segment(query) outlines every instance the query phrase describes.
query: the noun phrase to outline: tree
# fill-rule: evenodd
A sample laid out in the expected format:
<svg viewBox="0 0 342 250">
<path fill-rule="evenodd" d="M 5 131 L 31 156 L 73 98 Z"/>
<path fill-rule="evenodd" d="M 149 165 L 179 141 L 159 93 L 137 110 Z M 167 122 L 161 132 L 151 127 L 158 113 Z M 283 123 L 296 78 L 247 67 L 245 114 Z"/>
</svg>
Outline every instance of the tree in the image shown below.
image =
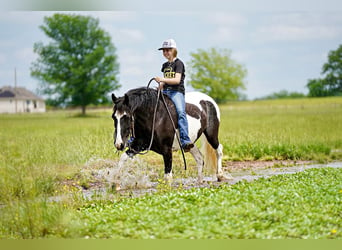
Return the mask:
<svg viewBox="0 0 342 250">
<path fill-rule="evenodd" d="M 329 96 L 330 94 L 330 92 L 324 84 L 322 79 L 309 79 L 307 86 L 309 89 L 308 97 L 320 97 Z"/>
<path fill-rule="evenodd" d="M 31 66 L 31 75 L 40 80 L 40 89 L 42 93 L 47 95 L 54 101 L 50 102 L 57 105 L 76 106 L 81 106 L 83 116 L 86 112 L 86 106 L 90 104 L 100 104 L 106 102 L 109 98 L 105 95 L 121 86 L 118 83 L 117 75 L 119 71 L 119 65 L 117 61 L 116 49 L 112 43 L 109 34 L 99 27 L 99 21 L 89 16 L 58 14 L 54 14 L 53 17 L 44 17 L 44 25 L 40 26 L 41 29 L 52 41 L 46 45 L 41 42 L 34 43 L 34 52 L 38 54 L 38 59 Z"/>
<path fill-rule="evenodd" d="M 241 90 L 245 89 L 245 84 L 244 79 L 247 75 L 247 71 L 244 66 L 241 65 L 231 58 L 231 52 L 226 49 L 220 49 L 212 48 L 207 51 L 200 49 L 195 53 L 191 53 L 191 60 L 188 64 L 190 67 L 190 79 L 189 83 L 193 88 L 209 95 L 219 103 L 225 102 L 228 100 L 235 100 L 242 96 L 240 92 Z"/>
<path fill-rule="evenodd" d="M 304 98 L 305 96 L 304 94 L 297 92 L 290 92 L 286 90 L 280 90 L 282 91 L 272 93 L 272 94 L 266 96 L 259 99 L 284 99 L 291 98 L 289 99 L 300 98 Z"/>
<path fill-rule="evenodd" d="M 307 86 L 309 89 L 309 96 L 333 96 L 342 95 L 342 43 L 337 50 L 333 50 L 329 52 L 328 57 L 328 62 L 323 65 L 321 75 L 325 76 L 321 79 L 313 79 L 309 80 Z"/>
</svg>

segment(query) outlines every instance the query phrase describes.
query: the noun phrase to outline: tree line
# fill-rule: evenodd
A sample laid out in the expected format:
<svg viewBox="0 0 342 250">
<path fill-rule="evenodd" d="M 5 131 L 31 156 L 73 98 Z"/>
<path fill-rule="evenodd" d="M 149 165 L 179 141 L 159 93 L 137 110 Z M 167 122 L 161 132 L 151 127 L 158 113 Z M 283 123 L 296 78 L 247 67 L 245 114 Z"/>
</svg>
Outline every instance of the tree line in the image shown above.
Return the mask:
<svg viewBox="0 0 342 250">
<path fill-rule="evenodd" d="M 109 100 L 107 94 L 121 88 L 118 80 L 119 64 L 116 49 L 109 34 L 99 27 L 99 20 L 92 17 L 72 14 L 54 14 L 53 16 L 44 18 L 44 24 L 39 27 L 51 41 L 47 45 L 37 41 L 34 45 L 34 51 L 38 56 L 31 66 L 31 75 L 39 80 L 39 92 L 47 97 L 47 104 L 53 106 L 80 106 L 84 115 L 86 111 L 86 107 L 90 105 L 108 104 Z M 231 58 L 231 50 L 213 48 L 206 50 L 200 49 L 190 54 L 191 58 L 188 63 L 189 83 L 194 89 L 210 95 L 220 104 L 231 100 L 245 99 L 243 92 L 246 88 L 247 68 Z M 322 72 L 322 78 L 310 79 L 306 85 L 309 90 L 309 97 L 342 95 L 342 44 L 338 49 L 329 53 L 328 62 L 323 65 Z M 265 97 L 265 99 L 291 98 L 304 97 L 301 93 L 291 93 L 284 90 Z"/>
</svg>

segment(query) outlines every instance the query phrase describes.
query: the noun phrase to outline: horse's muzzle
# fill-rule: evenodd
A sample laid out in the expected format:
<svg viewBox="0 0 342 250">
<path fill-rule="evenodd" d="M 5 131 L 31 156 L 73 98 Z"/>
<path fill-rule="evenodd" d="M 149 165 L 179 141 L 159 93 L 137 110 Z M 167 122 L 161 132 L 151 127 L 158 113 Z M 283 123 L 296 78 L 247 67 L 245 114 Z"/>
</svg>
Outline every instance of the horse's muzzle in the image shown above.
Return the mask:
<svg viewBox="0 0 342 250">
<path fill-rule="evenodd" d="M 124 150 L 125 146 L 123 143 L 114 143 L 114 145 L 116 148 L 116 149 L 121 151 Z"/>
</svg>

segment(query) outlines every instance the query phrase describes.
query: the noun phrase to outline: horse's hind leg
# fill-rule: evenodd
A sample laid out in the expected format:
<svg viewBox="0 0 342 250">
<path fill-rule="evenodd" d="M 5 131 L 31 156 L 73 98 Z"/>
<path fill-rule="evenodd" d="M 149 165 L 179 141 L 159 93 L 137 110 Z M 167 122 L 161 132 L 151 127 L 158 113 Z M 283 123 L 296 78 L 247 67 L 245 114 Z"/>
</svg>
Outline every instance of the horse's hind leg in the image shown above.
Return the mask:
<svg viewBox="0 0 342 250">
<path fill-rule="evenodd" d="M 217 180 L 220 181 L 224 181 L 233 179 L 233 178 L 229 173 L 225 174 L 222 169 L 223 148 L 222 144 L 219 143 L 218 136 L 219 123 L 217 123 L 212 126 L 208 128 L 204 131 L 206 138 L 211 147 L 215 150 L 217 162 L 216 171 Z"/>
<path fill-rule="evenodd" d="M 217 171 L 216 176 L 217 174 L 217 180 L 220 181 L 232 180 L 233 178 L 229 173 L 225 174 L 222 169 L 222 164 L 223 152 L 223 148 L 222 144 L 219 144 L 218 148 L 216 149 L 217 163 Z"/>
<path fill-rule="evenodd" d="M 204 162 L 202 154 L 199 149 L 195 146 L 190 150 L 190 152 L 194 158 L 197 164 L 198 176 L 198 182 L 201 183 L 203 182 L 203 176 L 202 172 L 204 164 Z"/>
</svg>

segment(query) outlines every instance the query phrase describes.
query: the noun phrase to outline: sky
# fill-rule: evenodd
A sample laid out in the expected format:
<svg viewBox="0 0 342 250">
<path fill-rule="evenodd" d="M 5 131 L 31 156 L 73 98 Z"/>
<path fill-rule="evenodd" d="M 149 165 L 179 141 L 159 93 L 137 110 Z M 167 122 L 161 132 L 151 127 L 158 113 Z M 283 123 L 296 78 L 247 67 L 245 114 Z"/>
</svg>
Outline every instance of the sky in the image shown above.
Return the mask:
<svg viewBox="0 0 342 250">
<path fill-rule="evenodd" d="M 284 90 L 308 93 L 306 86 L 309 79 L 320 77 L 322 66 L 327 60 L 328 51 L 337 49 L 342 42 L 342 2 L 331 0 L 320 1 L 290 0 L 285 4 L 274 4 L 274 1 L 227 1 L 212 0 L 210 5 L 205 1 L 201 4 L 195 5 L 198 1 L 182 1 L 173 1 L 173 7 L 161 6 L 162 1 L 115 1 L 122 5 L 113 6 L 104 0 L 98 0 L 100 5 L 75 6 L 46 6 L 41 4 L 33 8 L 13 1 L 18 4 L 0 9 L 0 86 L 14 85 L 14 70 L 17 75 L 17 84 L 35 92 L 38 87 L 38 80 L 30 76 L 30 66 L 37 58 L 33 51 L 33 45 L 37 42 L 49 43 L 48 39 L 39 27 L 43 22 L 44 17 L 59 13 L 89 15 L 99 19 L 101 28 L 109 33 L 117 50 L 120 66 L 119 82 L 123 86 L 114 93 L 121 96 L 130 89 L 147 85 L 148 81 L 155 76 L 161 76 L 160 68 L 165 59 L 158 50 L 164 39 L 173 38 L 177 42 L 179 58 L 184 62 L 187 70 L 187 64 L 190 60 L 190 53 L 195 52 L 199 49 L 222 48 L 231 50 L 233 59 L 246 67 L 247 71 L 245 96 L 251 100 Z M 192 91 L 191 87 L 186 85 L 187 91 Z"/>
</svg>

